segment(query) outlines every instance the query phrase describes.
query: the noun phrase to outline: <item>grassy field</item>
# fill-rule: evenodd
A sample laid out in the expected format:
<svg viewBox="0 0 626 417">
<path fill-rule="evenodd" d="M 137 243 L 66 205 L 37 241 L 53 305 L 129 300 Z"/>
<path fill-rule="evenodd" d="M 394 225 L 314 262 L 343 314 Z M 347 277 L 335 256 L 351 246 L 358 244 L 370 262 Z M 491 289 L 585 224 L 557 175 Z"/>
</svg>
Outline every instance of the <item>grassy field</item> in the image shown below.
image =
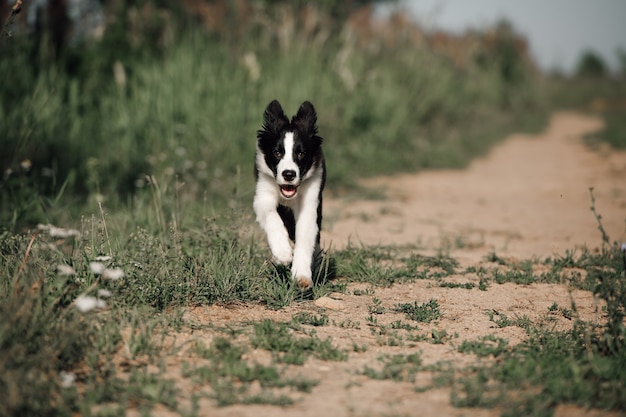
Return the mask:
<svg viewBox="0 0 626 417">
<path fill-rule="evenodd" d="M 328 179 L 331 191 L 355 186 L 355 178 L 428 168 L 461 167 L 485 151 L 507 131 L 540 128 L 545 121 L 546 98 L 540 92 L 539 78 L 524 68 L 520 59 L 497 49 L 461 68 L 445 57 L 401 39 L 392 45 L 363 45 L 338 31 L 321 46 L 314 38 L 298 38 L 288 50 L 278 46 L 274 33 L 251 34 L 235 42 L 214 37 L 191 25 L 167 43 L 133 48 L 112 36 L 95 45 L 77 46 L 56 60 L 46 48 L 35 49 L 25 38 L 4 42 L 0 76 L 13 80 L 0 86 L 0 128 L 4 133 L 0 163 L 5 173 L 2 184 L 1 220 L 4 229 L 19 231 L 25 226 L 47 221 L 76 223 L 84 213 L 98 212 L 98 200 L 108 209 L 140 210 L 153 199 L 153 187 L 158 188 L 157 194 L 176 192 L 181 216 L 189 205 L 200 206 L 204 216 L 228 207 L 249 205 L 253 190 L 252 168 L 255 137 L 265 106 L 276 97 L 291 115 L 306 98 L 316 104 L 328 159 L 335 162 Z M 511 79 L 503 69 L 515 67 L 522 76 Z M 510 43 L 505 33 L 502 48 L 505 52 Z M 139 216 L 133 216 L 140 225 L 148 226 Z M 166 218 L 175 208 L 166 207 Z M 379 152 L 382 147 L 394 152 Z"/>
<path fill-rule="evenodd" d="M 375 347 L 361 342 L 348 349 L 317 333 L 317 328 L 341 328 L 348 334 L 364 327 L 371 330 L 379 346 L 417 346 L 421 343 L 452 343 L 460 353 L 483 358 L 472 366 L 452 368 L 448 362 L 424 365 L 419 353 L 384 356 L 361 370 L 369 378 L 413 383 L 417 392 L 444 387 L 452 388 L 451 403 L 458 407 L 507 407 L 506 415 L 550 415 L 558 403 L 618 411 L 626 406 L 624 394 L 624 325 L 626 253 L 616 245 L 605 245 L 601 253 L 570 253 L 556 258 L 509 263 L 493 253 L 489 260 L 495 267 L 461 269 L 456 261 L 443 253 L 434 257 L 423 256 L 411 248 L 348 248 L 332 253 L 340 279 L 319 283 L 309 298 L 317 299 L 334 292 L 372 298 L 360 322 L 336 322 L 323 313 L 303 309 L 286 322 L 272 319 L 234 323 L 224 328 L 209 321 L 202 324 L 184 317 L 189 307 L 213 304 L 248 304 L 259 309 L 282 309 L 300 301 L 303 295 L 289 284 L 284 275 L 267 263 L 264 249 L 241 237 L 237 221 L 208 220 L 202 227 L 151 233 L 140 227 L 123 231 L 105 217 L 84 219 L 78 230 L 44 229 L 29 235 L 2 235 L 0 265 L 3 274 L 0 288 L 1 338 L 0 387 L 6 393 L 0 409 L 0 415 L 124 415 L 129 407 L 148 414 L 159 404 L 180 415 L 198 415 L 193 403 L 207 397 L 220 407 L 235 404 L 270 404 L 288 407 L 320 383 L 298 369 L 311 358 L 324 362 L 343 361 Z M 538 320 L 493 310 L 485 312 L 494 324 L 494 335 L 460 341 L 436 324 L 445 314 L 436 300 L 384 306 L 376 295 L 381 289 L 422 280 L 450 291 L 490 292 L 493 287 L 512 282 L 519 285 L 561 283 L 595 293 L 604 306 L 605 324 L 580 320 L 575 305 L 551 305 Z M 509 326 L 519 326 L 527 333 L 527 340 L 514 346 L 495 333 Z M 182 335 L 207 329 L 217 336 L 189 345 Z M 555 330 L 553 322 L 560 317 L 575 321 L 572 330 Z M 250 359 L 250 350 L 267 352 L 269 360 L 259 362 Z M 182 383 L 197 387 L 199 398 L 182 391 Z M 183 366 L 170 361 L 185 350 Z M 432 375 L 427 383 L 415 375 Z M 568 270 L 582 271 L 574 275 L 563 273 Z M 539 274 L 533 266 L 543 266 Z"/>
<path fill-rule="evenodd" d="M 368 284 L 360 295 L 371 296 L 380 288 L 421 280 L 452 289 L 483 291 L 501 283 L 562 282 L 562 268 L 580 268 L 586 277 L 570 284 L 593 292 L 606 302 L 607 323 L 601 326 L 578 319 L 572 331 L 554 331 L 543 322 L 491 313 L 497 327 L 520 326 L 528 333 L 528 341 L 515 346 L 496 337 L 458 342 L 459 352 L 498 359 L 455 371 L 443 364 L 425 366 L 419 354 L 386 356 L 361 372 L 371 379 L 414 382 L 416 392 L 444 386 L 453 388 L 451 400 L 455 406 L 494 407 L 515 403 L 507 415 L 549 415 L 556 405 L 566 403 L 609 410 L 626 409 L 624 328 L 623 317 L 626 304 L 624 251 L 608 241 L 601 252 L 510 265 L 493 255 L 507 269 L 460 270 L 457 261 L 444 254 L 426 258 L 410 248 L 348 248 L 332 252 L 332 265 L 339 280 L 320 279 L 313 294 L 303 295 L 289 284 L 284 272 L 267 262 L 267 252 L 251 228 L 252 170 L 255 134 L 265 105 L 276 97 L 292 113 L 305 98 L 316 104 L 329 165 L 329 193 L 359 192 L 356 178 L 441 167 L 461 168 L 511 131 L 541 128 L 551 101 L 540 92 L 543 81 L 531 75 L 514 81 L 504 78 L 498 57 L 458 69 L 446 58 L 404 42 L 389 48 L 364 49 L 335 37 L 322 47 L 305 38 L 284 52 L 269 37 L 250 38 L 235 46 L 191 29 L 155 53 L 114 53 L 112 48 L 84 47 L 73 56 L 48 62 L 46 53 L 24 53 L 22 41 L 4 42 L 0 67 L 0 96 L 0 130 L 2 134 L 0 209 L 0 348 L 0 415 L 124 415 L 129 407 L 147 415 L 158 405 L 182 415 L 198 415 L 198 400 L 207 396 L 219 406 L 238 404 L 293 405 L 294 393 L 307 396 L 319 382 L 298 371 L 308 359 L 340 363 L 370 347 L 356 344 L 347 349 L 316 333 L 316 328 L 366 326 L 386 343 L 447 342 L 454 336 L 441 331 L 424 332 L 422 325 L 437 320 L 442 314 L 436 301 L 382 306 L 374 296 L 362 323 L 334 322 L 322 313 L 298 313 L 289 321 L 260 320 L 222 329 L 203 324 L 220 335 L 206 344 L 195 343 L 179 377 L 194 387 L 209 386 L 209 390 L 181 398 L 183 388 L 171 377 L 166 359 L 182 349 L 170 336 L 199 328 L 183 316 L 187 308 L 217 304 L 247 304 L 260 309 L 280 310 L 301 300 L 354 291 L 350 284 Z M 576 318 L 574 305 L 557 305 L 549 313 Z M 444 280 L 451 274 L 476 277 L 462 285 Z M 262 363 L 248 359 L 252 350 L 265 352 L 269 359 Z M 414 376 L 425 371 L 432 375 L 432 382 L 419 386 Z M 623 120 L 616 117 L 605 135 L 621 138 L 612 128 Z M 531 266 L 539 262 L 549 271 L 537 276 Z M 391 315 L 398 320 L 386 325 L 381 318 Z"/>
</svg>

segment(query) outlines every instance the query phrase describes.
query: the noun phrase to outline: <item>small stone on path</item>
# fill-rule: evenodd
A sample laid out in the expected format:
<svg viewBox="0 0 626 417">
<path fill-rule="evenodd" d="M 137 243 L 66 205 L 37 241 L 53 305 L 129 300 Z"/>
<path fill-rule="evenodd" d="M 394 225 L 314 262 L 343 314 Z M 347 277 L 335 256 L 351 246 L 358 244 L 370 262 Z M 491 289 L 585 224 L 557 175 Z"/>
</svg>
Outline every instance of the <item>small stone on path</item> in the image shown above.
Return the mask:
<svg viewBox="0 0 626 417">
<path fill-rule="evenodd" d="M 329 297 L 322 297 L 315 300 L 314 303 L 316 306 L 326 308 L 332 310 L 344 310 L 345 308 L 344 304 L 340 301 Z"/>
</svg>

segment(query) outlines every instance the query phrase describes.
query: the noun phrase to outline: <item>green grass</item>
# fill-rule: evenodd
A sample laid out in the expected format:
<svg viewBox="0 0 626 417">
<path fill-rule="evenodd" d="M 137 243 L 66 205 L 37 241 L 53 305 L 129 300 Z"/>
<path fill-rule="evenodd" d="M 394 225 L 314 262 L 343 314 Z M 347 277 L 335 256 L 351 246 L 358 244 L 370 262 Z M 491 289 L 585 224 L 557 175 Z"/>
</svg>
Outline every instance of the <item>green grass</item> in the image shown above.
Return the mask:
<svg viewBox="0 0 626 417">
<path fill-rule="evenodd" d="M 571 309 L 562 307 L 559 307 L 557 303 L 555 302 L 550 306 L 548 307 L 548 311 L 553 314 L 559 313 L 561 315 L 565 318 L 570 320 L 573 318 Z"/>
<path fill-rule="evenodd" d="M 504 415 L 551 415 L 556 404 L 568 403 L 586 407 L 605 409 L 623 409 L 626 399 L 623 388 L 624 355 L 623 351 L 613 356 L 606 356 L 597 351 L 593 336 L 590 352 L 581 341 L 590 336 L 589 330 L 577 328 L 570 332 L 559 332 L 541 331 L 534 334 L 526 341 L 507 352 L 500 354 L 498 362 L 475 370 L 470 376 L 461 378 L 453 395 L 453 403 L 458 406 L 489 406 L 510 404 L 510 410 Z"/>
<path fill-rule="evenodd" d="M 460 288 L 469 290 L 474 289 L 476 285 L 475 284 L 471 282 L 465 283 L 460 283 L 444 282 L 440 282 L 438 287 L 447 288 Z"/>
<path fill-rule="evenodd" d="M 585 142 L 593 149 L 598 149 L 603 143 L 613 149 L 626 149 L 626 90 L 624 80 L 624 74 L 620 77 L 594 78 L 586 78 L 582 77 L 571 79 L 564 79 L 552 78 L 545 86 L 549 91 L 550 105 L 557 109 L 569 108 L 593 114 L 604 121 L 605 126 L 601 131 L 591 133 L 585 137 Z"/>
<path fill-rule="evenodd" d="M 323 314 L 317 315 L 306 312 L 300 312 L 293 315 L 292 321 L 296 323 L 308 325 L 316 327 L 321 326 L 327 326 L 329 323 L 329 319 L 327 315 L 322 313 Z"/>
<path fill-rule="evenodd" d="M 482 337 L 478 340 L 472 341 L 464 340 L 457 350 L 462 353 L 473 353 L 479 357 L 483 357 L 493 355 L 493 357 L 497 357 L 506 352 L 508 344 L 507 339 L 498 338 L 492 335 Z"/>
<path fill-rule="evenodd" d="M 626 335 L 623 321 L 626 299 L 623 284 L 626 272 L 626 253 L 615 243 L 597 253 L 583 252 L 579 255 L 569 252 L 561 258 L 545 260 L 556 268 L 575 267 L 584 269 L 590 276 L 587 281 L 595 283 L 590 290 L 607 303 L 604 313 L 608 319 L 605 325 L 576 321 L 571 331 L 554 331 L 544 322 L 535 323 L 527 316 L 508 317 L 495 311 L 487 313 L 498 327 L 517 326 L 524 328 L 530 337 L 518 345 L 512 346 L 504 339 L 490 334 L 475 341 L 465 340 L 458 347 L 458 352 L 471 353 L 483 359 L 480 363 L 452 372 L 431 367 L 422 367 L 419 361 L 410 361 L 402 355 L 381 358 L 382 368 L 365 367 L 363 374 L 375 379 L 388 379 L 414 382 L 417 371 L 433 371 L 433 385 L 415 388 L 420 391 L 440 384 L 452 387 L 451 401 L 455 406 L 488 408 L 504 407 L 503 416 L 540 415 L 552 415 L 558 404 L 569 404 L 605 410 L 622 410 L 626 405 L 624 390 L 624 342 Z M 437 309 L 415 303 L 396 306 L 395 311 L 415 314 L 417 320 L 430 319 Z M 570 320 L 576 317 L 576 305 L 566 308 L 554 304 L 547 309 Z M 410 331 L 415 329 L 397 321 L 390 328 Z M 382 331 L 386 329 L 373 321 L 370 325 Z M 577 285 L 574 278 L 571 283 Z"/>
<path fill-rule="evenodd" d="M 190 406 L 180 400 L 181 394 L 160 358 L 185 347 L 164 343 L 167 333 L 183 331 L 190 325 L 182 317 L 180 308 L 217 303 L 245 303 L 273 309 L 296 303 L 300 294 L 266 262 L 267 251 L 240 237 L 237 220 L 210 219 L 191 229 L 124 230 L 125 219 L 105 214 L 104 221 L 96 217 L 82 221 L 79 237 L 52 238 L 46 230 L 32 235 L 2 234 L 0 309 L 3 320 L 0 326 L 0 387 L 8 393 L 0 411 L 5 414 L 69 415 L 77 410 L 85 412 L 98 406 L 117 416 L 130 404 L 147 413 L 158 404 L 179 411 Z M 569 284 L 580 287 L 581 282 L 606 303 L 607 325 L 600 327 L 578 321 L 571 332 L 553 332 L 525 316 L 510 317 L 492 312 L 492 319 L 499 328 L 513 325 L 525 328 L 530 342 L 511 347 L 499 338 L 463 342 L 458 349 L 485 358 L 479 369 L 459 370 L 454 378 L 434 372 L 432 378 L 444 378 L 454 390 L 453 404 L 473 406 L 496 406 L 515 398 L 516 410 L 550 410 L 557 404 L 572 403 L 597 408 L 618 409 L 624 406 L 620 365 L 624 360 L 624 254 L 616 242 L 597 252 L 569 252 L 561 257 L 519 263 L 519 270 L 530 275 L 534 262 L 550 266 L 559 274 L 570 267 L 584 271 L 584 281 L 572 275 Z M 317 336 L 316 329 L 333 326 L 356 332 L 361 326 L 354 322 L 335 323 L 326 313 L 297 312 L 289 322 L 266 321 L 239 324 L 237 328 L 227 329 L 207 347 L 197 346 L 194 354 L 203 362 L 187 365 L 184 377 L 211 388 L 208 395 L 219 405 L 260 403 L 284 406 L 294 403 L 292 392 L 309 392 L 316 382 L 286 371 L 286 367 L 298 368 L 312 357 L 326 361 L 345 361 L 350 356 L 330 339 Z M 375 285 L 362 295 L 372 296 L 364 318 L 379 345 L 412 349 L 420 343 L 447 343 L 451 337 L 445 329 L 422 330 L 409 322 L 432 323 L 442 316 L 438 301 L 402 303 L 387 308 L 377 296 Z M 419 259 L 439 271 L 446 269 L 458 274 L 451 258 L 421 258 L 411 254 L 412 249 L 352 248 L 335 252 L 338 272 L 349 274 L 355 269 L 350 256 L 365 258 L 368 269 L 384 271 L 386 278 L 380 281 L 371 274 L 338 275 L 338 281 L 357 281 L 370 286 L 378 282 L 385 287 L 421 278 L 422 271 L 406 265 Z M 380 368 L 373 367 L 365 372 L 373 378 L 403 379 L 410 382 L 421 365 L 402 356 L 383 359 Z M 101 261 L 109 268 L 121 268 L 126 276 L 114 282 L 92 272 L 90 265 L 98 256 L 111 253 L 111 259 Z M 80 313 L 73 303 L 81 295 L 100 296 L 107 304 L 106 309 Z M 273 362 L 262 366 L 245 358 L 250 347 L 270 352 Z M 552 305 L 546 312 L 577 320 L 576 306 Z M 61 372 L 73 372 L 81 389 L 59 387 Z M 409 323 L 398 320 L 385 324 L 376 321 L 392 312 L 404 314 Z M 130 365 L 121 367 L 112 360 L 122 350 L 129 355 Z M 58 272 L 58 265 L 70 265 L 76 274 L 65 276 Z M 321 283 L 312 295 L 323 294 L 336 282 Z M 538 389 L 545 393 L 546 402 L 536 402 L 533 393 Z M 354 354 L 369 350 L 367 345 L 354 342 Z M 563 390 L 561 385 L 571 380 L 574 387 Z M 537 377 L 531 369 L 548 369 Z M 108 298 L 100 294 L 102 289 L 112 293 Z M 471 270 L 467 274 L 490 274 Z M 428 278 L 439 283 L 439 276 Z M 485 361 L 496 356 L 496 363 Z M 400 372 L 403 365 L 411 371 Z M 514 267 L 505 263 L 498 268 Z"/>
<path fill-rule="evenodd" d="M 590 146 L 595 147 L 602 143 L 608 143 L 612 148 L 619 149 L 626 149 L 626 109 L 619 110 L 610 110 L 603 113 L 602 114 L 606 127 L 599 132 L 588 135 L 585 140 Z M 624 102 L 626 103 L 626 98 L 623 98 Z M 622 105 L 626 107 L 626 104 L 622 104 Z M 624 96 L 626 97 L 626 92 Z"/>
<path fill-rule="evenodd" d="M 374 286 L 390 286 L 396 283 L 403 283 L 412 282 L 418 279 L 442 278 L 454 274 L 457 261 L 446 255 L 441 254 L 433 257 L 417 254 L 411 248 L 391 247 L 362 247 L 351 245 L 333 254 L 338 264 L 336 273 L 340 276 L 345 276 L 354 281 L 369 283 Z"/>
<path fill-rule="evenodd" d="M 512 319 L 506 315 L 495 310 L 485 312 L 489 316 L 489 320 L 493 322 L 500 328 L 512 326 L 516 326 L 528 330 L 531 324 L 530 319 L 526 315 L 520 316 L 514 315 L 516 316 Z"/>
<path fill-rule="evenodd" d="M 1 255 L 0 309 L 3 319 L 0 325 L 0 388 L 7 394 L 0 407 L 1 415 L 69 415 L 75 410 L 91 410 L 95 405 L 119 403 L 119 410 L 125 410 L 125 404 L 134 404 L 141 409 L 149 409 L 158 403 L 177 408 L 172 384 L 161 373 L 147 372 L 143 367 L 148 364 L 157 365 L 166 348 L 162 340 L 169 329 L 175 331 L 186 325 L 181 318 L 180 307 L 222 303 L 245 302 L 277 309 L 300 298 L 300 291 L 276 274 L 274 268 L 266 262 L 266 254 L 252 242 L 238 238 L 238 225 L 233 219 L 230 226 L 210 219 L 193 229 L 149 232 L 141 227 L 129 232 L 123 229 L 124 219 L 105 218 L 106 222 L 93 218 L 82 222 L 79 236 L 67 238 L 52 237 L 46 230 L 29 236 L 4 233 L 0 236 Z M 322 340 L 312 335 L 289 340 L 295 344 L 287 353 L 301 362 L 311 354 L 323 360 L 345 360 L 346 353 L 335 348 L 330 340 Z M 215 387 L 215 397 L 220 404 L 236 401 L 288 403 L 284 397 L 236 395 Z M 105 309 L 81 313 L 73 303 L 82 295 L 98 297 L 107 304 Z M 108 268 L 124 270 L 124 277 L 114 281 L 92 271 L 90 264 L 105 253 L 108 258 L 100 262 Z M 61 372 L 76 372 L 75 369 L 88 369 L 76 377 L 86 393 L 80 395 L 74 386 L 65 390 L 59 384 Z M 112 358 L 122 347 L 136 364 L 127 369 L 128 378 L 120 378 L 121 369 L 113 364 Z M 326 325 L 329 317 L 303 314 L 294 317 L 294 325 Z M 286 379 L 285 386 L 311 386 L 305 379 Z M 67 276 L 57 272 L 59 264 L 71 267 L 73 273 Z M 325 286 L 333 283 L 320 283 L 316 290 L 325 293 Z M 257 372 L 266 372 L 247 364 Z"/>
<path fill-rule="evenodd" d="M 382 368 L 377 370 L 366 365 L 362 373 L 367 376 L 373 379 L 383 380 L 388 379 L 395 381 L 415 382 L 416 376 L 422 365 L 422 361 L 421 354 L 415 353 L 416 354 L 404 355 L 382 356 L 378 358 L 378 361 L 382 363 Z"/>
<path fill-rule="evenodd" d="M 254 336 L 251 341 L 252 345 L 256 348 L 262 348 L 268 350 L 273 353 L 279 362 L 296 365 L 302 365 L 308 357 L 312 355 L 319 359 L 325 360 L 342 361 L 347 360 L 347 353 L 333 346 L 330 339 L 321 340 L 313 333 L 304 337 L 298 337 L 293 334 L 293 329 L 290 328 L 288 324 L 275 322 L 268 319 L 254 325 Z"/>
<path fill-rule="evenodd" d="M 187 24 L 164 43 L 133 50 L 132 45 L 112 47 L 116 39 L 106 37 L 100 44 L 75 47 L 56 59 L 46 57 L 46 52 L 29 54 L 35 47 L 23 38 L 6 43 L 0 70 L 0 77 L 13 80 L 0 86 L 0 127 L 4 139 L 0 165 L 3 172 L 1 192 L 0 223 L 4 229 L 18 230 L 37 222 L 74 222 L 86 212 L 96 211 L 98 200 L 111 209 L 140 210 L 162 194 L 174 192 L 178 199 L 163 206 L 159 219 L 163 228 L 177 208 L 182 222 L 196 206 L 207 217 L 226 208 L 249 204 L 254 190 L 252 170 L 256 130 L 260 128 L 264 107 L 276 97 L 291 115 L 306 98 L 316 105 L 328 163 L 328 188 L 345 191 L 360 177 L 430 168 L 463 167 L 511 130 L 537 128 L 545 122 L 543 100 L 535 87 L 536 79 L 530 75 L 514 83 L 503 80 L 496 56 L 459 70 L 448 59 L 406 43 L 380 49 L 358 48 L 336 35 L 321 47 L 308 39 L 297 39 L 289 52 L 276 48 L 271 33 L 250 31 L 235 46 L 210 36 L 195 25 Z M 252 52 L 260 70 L 258 79 L 252 76 L 242 57 Z M 115 80 L 113 68 L 124 68 L 125 82 Z M 106 36 L 124 38 L 128 34 L 108 30 Z M 352 74 L 357 86 L 345 82 L 344 72 Z M 135 219 L 138 226 L 146 227 L 145 215 Z M 503 97 L 523 97 L 524 101 L 503 101 Z M 348 50 L 349 60 L 338 59 Z"/>
<path fill-rule="evenodd" d="M 410 303 L 402 303 L 394 305 L 394 311 L 405 313 L 407 318 L 418 322 L 429 323 L 441 317 L 442 313 L 441 313 L 439 304 L 436 299 L 432 299 L 427 302 L 420 304 L 416 302 Z"/>
<path fill-rule="evenodd" d="M 529 334 L 529 338 L 515 347 L 504 349 L 503 341 L 495 339 L 489 341 L 499 343 L 494 347 L 481 342 L 464 342 L 459 349 L 473 352 L 480 356 L 491 354 L 498 355 L 498 362 L 470 370 L 468 375 L 460 377 L 455 384 L 452 400 L 456 406 L 492 407 L 506 404 L 508 409 L 503 415 L 552 415 L 555 405 L 567 403 L 587 407 L 609 410 L 620 410 L 626 406 L 623 375 L 624 369 L 626 332 L 623 322 L 626 294 L 623 283 L 626 272 L 626 254 L 616 243 L 595 254 L 585 252 L 578 259 L 571 254 L 555 263 L 582 266 L 594 283 L 593 292 L 607 304 L 606 309 L 607 323 L 601 326 L 577 320 L 572 330 L 559 332 L 537 326 L 524 316 L 511 319 L 495 312 L 489 312 L 490 318 L 500 327 L 512 325 L 523 327 Z M 548 310 L 553 311 L 561 310 L 564 317 L 571 319 L 576 307 L 562 309 L 555 303 Z"/>
<path fill-rule="evenodd" d="M 194 379 L 198 384 L 209 383 L 213 390 L 213 396 L 219 406 L 226 406 L 239 403 L 244 404 L 268 404 L 284 406 L 293 404 L 294 400 L 285 394 L 276 394 L 273 389 L 291 386 L 295 390 L 308 393 L 318 382 L 303 377 L 293 378 L 285 377 L 282 371 L 274 365 L 266 366 L 258 364 L 250 364 L 243 357 L 247 349 L 239 345 L 233 344 L 229 339 L 217 338 L 208 349 L 199 343 L 196 347 L 200 356 L 209 361 L 207 365 L 195 367 L 188 367 L 185 371 L 185 376 Z M 261 387 L 261 393 L 251 393 L 251 386 L 256 381 Z"/>
</svg>

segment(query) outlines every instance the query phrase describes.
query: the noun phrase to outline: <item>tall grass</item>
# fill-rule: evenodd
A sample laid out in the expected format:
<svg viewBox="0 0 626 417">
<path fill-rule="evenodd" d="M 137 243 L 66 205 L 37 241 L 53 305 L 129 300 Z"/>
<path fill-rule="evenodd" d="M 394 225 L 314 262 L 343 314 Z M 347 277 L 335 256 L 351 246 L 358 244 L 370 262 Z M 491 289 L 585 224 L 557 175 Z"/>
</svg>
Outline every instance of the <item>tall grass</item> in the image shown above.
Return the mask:
<svg viewBox="0 0 626 417">
<path fill-rule="evenodd" d="M 352 184 L 358 177 L 434 167 L 460 167 L 485 150 L 498 137 L 540 114 L 541 101 L 535 93 L 532 76 L 513 83 L 503 78 L 497 58 L 459 68 L 446 58 L 409 42 L 399 41 L 386 47 L 366 47 L 338 33 L 321 44 L 310 38 L 294 37 L 290 48 L 281 48 L 270 33 L 251 32 L 236 42 L 225 42 L 190 24 L 155 53 L 121 44 L 113 34 L 100 43 L 72 47 L 63 59 L 49 59 L 49 55 L 19 41 L 6 45 L 0 65 L 0 77 L 13 80 L 0 86 L 0 130 L 4 133 L 0 163 L 4 172 L 13 171 L 2 179 L 1 225 L 12 228 L 69 215 L 76 219 L 86 203 L 105 201 L 109 207 L 129 207 L 151 197 L 148 175 L 163 187 L 177 188 L 181 205 L 201 201 L 211 211 L 249 201 L 253 191 L 252 167 L 255 137 L 265 105 L 277 97 L 289 113 L 307 98 L 316 105 L 330 169 L 328 179 L 330 188 Z"/>
</svg>

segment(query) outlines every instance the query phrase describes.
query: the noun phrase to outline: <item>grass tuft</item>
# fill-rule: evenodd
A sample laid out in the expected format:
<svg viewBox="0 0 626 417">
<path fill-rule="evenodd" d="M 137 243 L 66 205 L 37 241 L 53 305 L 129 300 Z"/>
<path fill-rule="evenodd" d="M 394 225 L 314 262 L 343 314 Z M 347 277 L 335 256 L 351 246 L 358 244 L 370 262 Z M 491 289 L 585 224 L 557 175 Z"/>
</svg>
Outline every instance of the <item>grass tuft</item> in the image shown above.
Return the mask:
<svg viewBox="0 0 626 417">
<path fill-rule="evenodd" d="M 402 303 L 394 305 L 394 311 L 405 313 L 407 318 L 418 322 L 429 323 L 441 317 L 442 313 L 441 313 L 439 304 L 436 299 L 432 299 L 420 305 L 416 302 L 410 303 Z"/>
<path fill-rule="evenodd" d="M 294 331 L 285 323 L 280 323 L 267 319 L 254 325 L 254 335 L 251 340 L 252 345 L 256 348 L 260 348 L 268 350 L 273 353 L 277 360 L 282 363 L 297 365 L 303 365 L 308 357 L 312 355 L 321 360 L 342 361 L 347 360 L 347 353 L 333 346 L 330 339 L 321 340 L 317 336 L 313 335 L 306 337 L 299 337 L 295 336 Z"/>
<path fill-rule="evenodd" d="M 405 355 L 381 356 L 378 360 L 383 363 L 382 369 L 378 370 L 365 366 L 362 374 L 374 379 L 382 380 L 389 379 L 395 381 L 414 382 L 417 374 L 421 368 L 423 362 L 420 353 L 414 353 L 416 354 Z"/>
</svg>

